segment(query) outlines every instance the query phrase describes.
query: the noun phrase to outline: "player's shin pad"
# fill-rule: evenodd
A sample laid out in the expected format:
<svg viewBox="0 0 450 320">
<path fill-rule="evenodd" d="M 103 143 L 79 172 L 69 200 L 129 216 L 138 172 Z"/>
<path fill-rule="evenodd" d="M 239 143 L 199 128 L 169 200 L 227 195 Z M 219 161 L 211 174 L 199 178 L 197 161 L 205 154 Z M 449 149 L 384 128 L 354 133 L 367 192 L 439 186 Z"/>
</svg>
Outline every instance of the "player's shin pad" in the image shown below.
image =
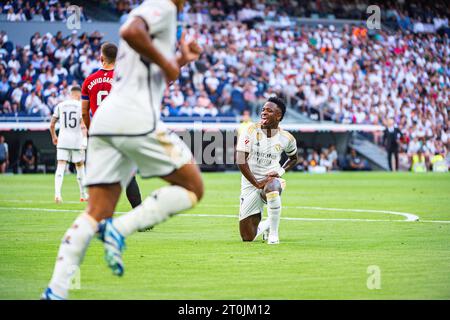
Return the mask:
<svg viewBox="0 0 450 320">
<path fill-rule="evenodd" d="M 142 204 L 135 208 L 131 211 L 124 215 L 114 219 L 113 223 L 117 230 L 125 237 L 137 231 L 153 226 L 162 222 L 172 215 L 193 207 L 197 202 L 197 198 L 194 193 L 179 186 L 167 186 L 155 191 L 151 196 L 150 196 L 145 199 Z"/>
</svg>

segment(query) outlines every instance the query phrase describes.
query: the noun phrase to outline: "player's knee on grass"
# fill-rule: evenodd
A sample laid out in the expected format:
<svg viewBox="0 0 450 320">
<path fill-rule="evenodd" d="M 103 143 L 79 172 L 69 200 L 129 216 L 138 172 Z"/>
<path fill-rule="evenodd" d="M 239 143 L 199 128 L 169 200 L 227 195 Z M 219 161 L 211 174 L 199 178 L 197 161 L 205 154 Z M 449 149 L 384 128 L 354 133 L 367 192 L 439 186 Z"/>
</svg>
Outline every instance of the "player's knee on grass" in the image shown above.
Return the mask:
<svg viewBox="0 0 450 320">
<path fill-rule="evenodd" d="M 243 242 L 253 241 L 255 239 L 257 232 L 258 225 L 260 221 L 261 220 L 260 215 L 252 215 L 240 221 L 240 234 Z"/>
<path fill-rule="evenodd" d="M 248 226 L 247 226 L 242 227 L 241 225 L 240 231 L 241 237 L 243 242 L 253 241 L 256 235 L 256 232 L 252 230 L 252 228 Z"/>
</svg>

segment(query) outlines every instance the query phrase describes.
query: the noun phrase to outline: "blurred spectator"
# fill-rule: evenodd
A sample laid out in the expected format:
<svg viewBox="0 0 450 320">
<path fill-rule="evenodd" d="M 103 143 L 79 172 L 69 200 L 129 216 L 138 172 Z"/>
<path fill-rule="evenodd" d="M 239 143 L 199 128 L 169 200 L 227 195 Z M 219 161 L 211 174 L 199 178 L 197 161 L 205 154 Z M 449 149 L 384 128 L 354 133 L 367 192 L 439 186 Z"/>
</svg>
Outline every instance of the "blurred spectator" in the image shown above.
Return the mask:
<svg viewBox="0 0 450 320">
<path fill-rule="evenodd" d="M 346 169 L 352 171 L 365 171 L 370 170 L 370 168 L 366 160 L 365 160 L 358 155 L 355 149 L 351 148 L 349 153 L 346 158 L 346 162 L 347 164 Z"/>
<path fill-rule="evenodd" d="M 22 172 L 25 173 L 36 173 L 37 169 L 37 157 L 38 153 L 36 148 L 31 140 L 29 140 L 25 142 L 20 158 L 21 160 L 21 164 Z"/>
<path fill-rule="evenodd" d="M 3 174 L 5 173 L 8 167 L 9 163 L 9 156 L 8 145 L 5 141 L 5 139 L 3 135 L 0 135 L 0 173 Z"/>
<path fill-rule="evenodd" d="M 251 117 L 250 116 L 250 112 L 247 110 L 245 110 L 241 118 L 241 123 L 238 129 L 238 135 L 239 135 L 247 129 L 252 123 Z"/>
<path fill-rule="evenodd" d="M 418 173 L 427 171 L 427 161 L 424 152 L 423 148 L 421 148 L 412 156 L 412 160 L 411 171 Z"/>
<path fill-rule="evenodd" d="M 332 167 L 332 169 L 338 169 L 338 154 L 335 145 L 330 145 L 328 151 L 328 159 L 331 163 Z"/>
<path fill-rule="evenodd" d="M 431 168 L 433 172 L 448 172 L 449 166 L 449 165 L 443 155 L 438 152 L 436 152 L 434 156 L 431 158 L 430 163 L 432 167 L 433 168 Z"/>
</svg>

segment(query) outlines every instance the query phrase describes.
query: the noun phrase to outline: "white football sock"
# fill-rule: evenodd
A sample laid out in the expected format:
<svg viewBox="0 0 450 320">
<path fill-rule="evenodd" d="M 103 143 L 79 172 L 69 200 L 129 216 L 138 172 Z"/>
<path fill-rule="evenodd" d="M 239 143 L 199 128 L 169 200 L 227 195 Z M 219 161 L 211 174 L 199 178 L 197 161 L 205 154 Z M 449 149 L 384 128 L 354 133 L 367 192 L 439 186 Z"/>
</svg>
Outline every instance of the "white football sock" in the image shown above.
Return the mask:
<svg viewBox="0 0 450 320">
<path fill-rule="evenodd" d="M 66 165 L 67 164 L 59 164 L 58 162 L 55 174 L 55 197 L 61 197 L 61 191 L 64 177 L 64 173 Z"/>
<path fill-rule="evenodd" d="M 87 248 L 91 240 L 97 231 L 98 227 L 98 223 L 88 214 L 84 213 L 76 219 L 71 227 L 66 232 L 60 245 L 56 262 L 52 278 L 49 285 L 53 293 L 65 299 L 67 299 L 72 277 L 77 272 L 82 261 Z"/>
<path fill-rule="evenodd" d="M 194 207 L 198 199 L 194 193 L 179 186 L 166 186 L 154 192 L 142 202 L 142 204 L 125 214 L 113 220 L 113 224 L 118 231 L 125 237 L 126 237 L 135 232 L 155 225 L 163 221 L 172 215 L 179 212 Z"/>
<path fill-rule="evenodd" d="M 77 181 L 79 186 L 80 192 L 80 196 L 81 198 L 85 198 L 86 196 L 86 190 L 83 185 L 84 180 L 85 176 L 85 168 L 83 164 L 82 166 L 76 167 L 77 175 Z"/>
<path fill-rule="evenodd" d="M 258 225 L 257 229 L 257 233 L 255 237 L 255 240 L 258 237 L 267 230 L 269 229 L 270 225 L 270 219 L 265 219 L 267 220 L 262 220 Z"/>
<path fill-rule="evenodd" d="M 269 238 L 272 234 L 272 236 L 277 236 L 278 238 L 278 231 L 280 219 L 281 211 L 281 198 L 278 191 L 274 191 L 266 194 L 268 211 L 268 219 L 270 222 Z"/>
</svg>

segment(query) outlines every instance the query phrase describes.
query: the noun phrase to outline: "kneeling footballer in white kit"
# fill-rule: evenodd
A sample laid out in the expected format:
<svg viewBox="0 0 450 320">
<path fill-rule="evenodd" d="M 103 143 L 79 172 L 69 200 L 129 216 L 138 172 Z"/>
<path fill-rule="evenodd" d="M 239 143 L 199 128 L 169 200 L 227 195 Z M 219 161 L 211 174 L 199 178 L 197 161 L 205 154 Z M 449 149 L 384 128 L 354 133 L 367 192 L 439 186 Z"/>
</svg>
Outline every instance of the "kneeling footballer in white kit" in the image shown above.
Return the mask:
<svg viewBox="0 0 450 320">
<path fill-rule="evenodd" d="M 272 97 L 263 106 L 260 123 L 252 125 L 239 135 L 236 149 L 238 167 L 242 173 L 239 217 L 240 223 L 240 233 L 243 241 L 252 241 L 261 234 L 266 235 L 268 244 L 279 244 L 278 230 L 281 212 L 281 193 L 285 186 L 285 180 L 280 177 L 296 165 L 298 160 L 296 141 L 292 135 L 279 127 L 279 123 L 283 118 L 286 108 L 284 103 L 280 98 Z M 263 209 L 267 202 L 268 219 L 262 221 Z M 283 151 L 289 158 L 281 167 L 280 162 Z"/>
<path fill-rule="evenodd" d="M 77 86 L 71 87 L 71 99 L 62 102 L 55 107 L 50 126 L 50 131 L 52 138 L 53 144 L 57 146 L 57 166 L 55 174 L 55 203 L 62 203 L 62 197 L 61 192 L 65 170 L 67 162 L 74 163 L 77 171 L 77 180 L 80 191 L 80 202 L 87 201 L 87 194 L 83 184 L 85 173 L 85 169 L 84 165 L 85 159 L 85 145 L 86 135 L 83 131 L 84 124 L 82 120 L 81 111 L 81 88 Z M 60 124 L 59 135 L 56 135 L 55 126 L 58 120 Z"/>
</svg>

